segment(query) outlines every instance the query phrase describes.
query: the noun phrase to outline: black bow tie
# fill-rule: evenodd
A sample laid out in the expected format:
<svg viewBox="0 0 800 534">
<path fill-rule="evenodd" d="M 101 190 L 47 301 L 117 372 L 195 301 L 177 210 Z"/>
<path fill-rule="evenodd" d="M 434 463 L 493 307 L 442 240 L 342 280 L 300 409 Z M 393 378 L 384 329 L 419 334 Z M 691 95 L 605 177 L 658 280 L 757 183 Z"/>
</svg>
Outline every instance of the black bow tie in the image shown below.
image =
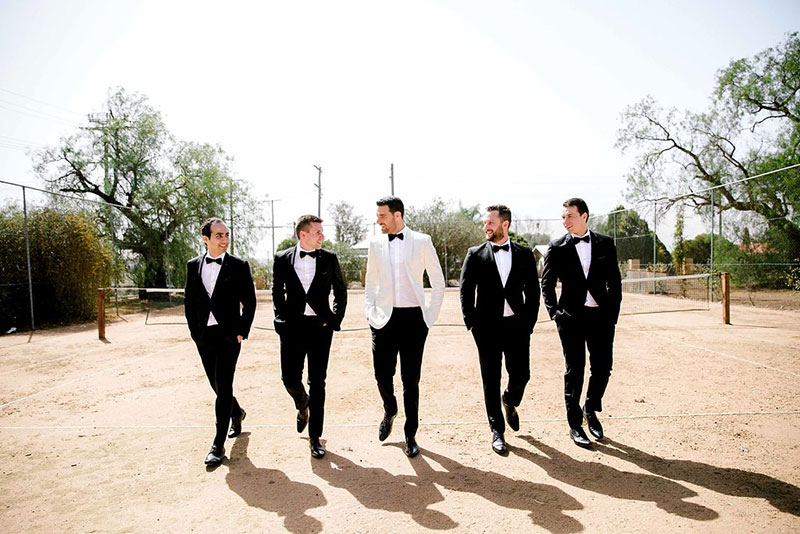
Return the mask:
<svg viewBox="0 0 800 534">
<path fill-rule="evenodd" d="M 391 234 L 391 232 L 388 236 L 390 242 L 396 238 L 398 238 L 401 240 L 405 239 L 404 238 L 404 234 L 400 233 L 396 234 Z"/>
<path fill-rule="evenodd" d="M 211 258 L 207 256 L 205 258 L 205 262 L 206 264 L 215 263 L 222 265 L 222 257 L 215 258 Z"/>
<path fill-rule="evenodd" d="M 579 237 L 575 235 L 573 235 L 573 240 L 577 245 L 577 243 L 582 241 L 588 243 L 590 242 L 590 234 L 587 233 L 584 237 Z"/>
<path fill-rule="evenodd" d="M 499 245 L 492 245 L 492 249 L 494 253 L 495 253 L 502 250 L 505 251 L 509 251 L 509 247 L 510 248 L 508 243 L 505 244 L 501 246 Z"/>
<path fill-rule="evenodd" d="M 318 254 L 318 250 L 316 250 L 308 252 L 301 250 L 300 253 L 300 258 L 302 258 L 306 256 L 309 256 L 313 258 L 316 258 Z"/>
</svg>

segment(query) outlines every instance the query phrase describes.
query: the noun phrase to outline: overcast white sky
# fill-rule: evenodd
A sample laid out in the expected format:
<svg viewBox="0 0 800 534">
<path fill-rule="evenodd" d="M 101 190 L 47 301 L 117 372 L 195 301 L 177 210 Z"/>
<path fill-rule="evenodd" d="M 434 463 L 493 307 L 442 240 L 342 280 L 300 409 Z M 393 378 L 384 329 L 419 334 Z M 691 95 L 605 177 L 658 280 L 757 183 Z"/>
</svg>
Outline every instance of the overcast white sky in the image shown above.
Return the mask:
<svg viewBox="0 0 800 534">
<path fill-rule="evenodd" d="M 749 56 L 778 43 L 800 22 L 800 1 L 612 1 L 533 2 L 502 0 L 245 2 L 69 0 L 0 0 L 0 179 L 40 186 L 23 146 L 52 145 L 83 123 L 87 112 L 100 111 L 110 86 L 146 94 L 178 138 L 220 144 L 233 158 L 234 177 L 252 182 L 258 194 L 276 199 L 276 225 L 317 210 L 315 164 L 323 167 L 323 219 L 329 205 L 345 199 L 372 222 L 377 198 L 389 193 L 389 164 L 395 163 L 395 191 L 407 204 L 421 206 L 436 196 L 465 204 L 508 203 L 516 217 L 558 218 L 564 198 L 581 195 L 595 214 L 611 210 L 621 201 L 630 162 L 613 147 L 622 109 L 649 94 L 664 105 L 699 110 L 706 107 L 716 71 L 732 59 Z M 271 240 L 264 240 L 259 257 L 271 249 Z M 3 185 L 0 197 L 19 193 Z"/>
</svg>

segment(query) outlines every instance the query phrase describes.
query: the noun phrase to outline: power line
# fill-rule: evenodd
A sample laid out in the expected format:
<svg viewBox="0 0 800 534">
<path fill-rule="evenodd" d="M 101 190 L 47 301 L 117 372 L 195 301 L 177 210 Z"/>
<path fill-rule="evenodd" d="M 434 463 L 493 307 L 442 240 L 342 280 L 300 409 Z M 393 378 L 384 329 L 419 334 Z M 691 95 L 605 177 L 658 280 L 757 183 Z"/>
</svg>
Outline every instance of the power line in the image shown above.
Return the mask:
<svg viewBox="0 0 800 534">
<path fill-rule="evenodd" d="M 83 114 L 46 102 L 33 98 L 23 94 L 12 91 L 2 88 L 0 88 L 0 91 L 17 96 L 38 104 L 43 105 L 71 114 L 78 116 L 83 116 Z"/>
</svg>

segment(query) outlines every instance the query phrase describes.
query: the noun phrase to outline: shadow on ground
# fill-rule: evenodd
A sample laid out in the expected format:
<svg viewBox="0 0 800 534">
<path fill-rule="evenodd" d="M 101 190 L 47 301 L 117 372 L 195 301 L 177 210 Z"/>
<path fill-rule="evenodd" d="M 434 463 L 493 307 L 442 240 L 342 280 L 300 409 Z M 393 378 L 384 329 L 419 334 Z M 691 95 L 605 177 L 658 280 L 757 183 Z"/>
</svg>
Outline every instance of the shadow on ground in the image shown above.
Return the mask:
<svg viewBox="0 0 800 534">
<path fill-rule="evenodd" d="M 348 490 L 365 508 L 405 513 L 420 525 L 428 529 L 444 530 L 456 528 L 482 529 L 477 525 L 461 525 L 448 515 L 430 507 L 444 500 L 440 487 L 455 492 L 475 494 L 503 508 L 526 511 L 534 524 L 554 533 L 569 533 L 583 531 L 582 523 L 564 513 L 568 510 L 580 510 L 582 506 L 576 499 L 554 486 L 510 478 L 500 474 L 466 466 L 439 454 L 423 450 L 419 456 L 409 460 L 415 475 L 395 475 L 381 468 L 359 465 L 344 457 L 328 452 L 322 460 L 311 462 L 313 472 L 332 486 Z M 486 512 L 487 523 L 491 521 L 490 512 Z M 523 524 L 521 530 L 526 530 Z"/>
<path fill-rule="evenodd" d="M 243 432 L 235 441 L 231 451 L 231 458 L 225 464 L 230 468 L 225 480 L 231 490 L 238 494 L 249 506 L 259 508 L 284 518 L 284 526 L 287 531 L 298 533 L 318 533 L 322 531 L 322 524 L 315 518 L 305 513 L 310 509 L 327 505 L 327 501 L 320 489 L 312 484 L 292 481 L 280 470 L 255 466 L 247 456 L 250 432 Z"/>
<path fill-rule="evenodd" d="M 703 487 L 718 493 L 735 497 L 758 498 L 765 499 L 774 507 L 782 512 L 800 516 L 800 488 L 791 484 L 760 473 L 752 472 L 736 468 L 726 468 L 688 460 L 664 459 L 614 441 L 606 439 L 603 443 L 598 443 L 598 451 L 627 461 L 650 473 L 672 480 L 679 480 Z"/>
</svg>

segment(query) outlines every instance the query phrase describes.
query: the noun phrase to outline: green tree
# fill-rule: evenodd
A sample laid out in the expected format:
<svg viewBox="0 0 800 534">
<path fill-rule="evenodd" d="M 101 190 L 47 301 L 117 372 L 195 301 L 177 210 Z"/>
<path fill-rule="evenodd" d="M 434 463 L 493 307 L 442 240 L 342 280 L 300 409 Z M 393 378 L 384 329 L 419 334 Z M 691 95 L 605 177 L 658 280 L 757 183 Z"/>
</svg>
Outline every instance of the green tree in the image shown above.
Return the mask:
<svg viewBox="0 0 800 534">
<path fill-rule="evenodd" d="M 220 147 L 176 140 L 168 131 L 159 112 L 149 105 L 145 96 L 120 89 L 110 93 L 105 105 L 105 114 L 62 141 L 60 146 L 45 149 L 35 155 L 35 169 L 50 190 L 76 194 L 100 200 L 108 205 L 96 210 L 108 237 L 130 262 L 137 284 L 158 287 L 166 287 L 169 273 L 174 285 L 183 275 L 186 260 L 199 250 L 199 225 L 208 216 L 220 216 L 234 228 L 233 244 L 237 253 L 245 252 L 249 244 L 249 227 L 258 224 L 260 217 L 259 203 L 250 193 L 246 185 L 231 178 L 229 159 Z"/>
<path fill-rule="evenodd" d="M 476 221 L 473 211 L 462 207 L 454 208 L 440 198 L 434 198 L 431 203 L 420 208 L 410 207 L 406 209 L 405 222 L 413 229 L 430 235 L 438 256 L 446 280 L 458 280 L 460 276 L 461 265 L 469 247 L 480 243 L 485 239 L 481 227 L 481 223 Z"/>
<path fill-rule="evenodd" d="M 592 229 L 600 233 L 616 237 L 617 256 L 619 262 L 624 262 L 630 259 L 639 259 L 642 265 L 653 264 L 654 238 L 656 242 L 656 263 L 671 263 L 671 256 L 666 247 L 650 228 L 647 222 L 633 209 L 626 209 L 621 205 L 615 208 L 616 216 L 592 218 L 589 223 Z"/>
<path fill-rule="evenodd" d="M 281 241 L 276 248 L 276 252 L 284 250 L 293 247 L 297 245 L 297 239 L 293 237 L 289 237 Z"/>
<path fill-rule="evenodd" d="M 353 206 L 344 200 L 328 208 L 335 225 L 335 237 L 336 241 L 352 246 L 363 240 L 366 232 L 365 221 L 363 217 L 355 214 Z"/>
<path fill-rule="evenodd" d="M 90 214 L 78 211 L 66 211 L 49 207 L 28 207 L 28 223 L 35 321 L 37 325 L 70 323 L 96 318 L 97 289 L 108 286 L 114 266 L 109 244 L 102 238 Z M 3 286 L 0 296 L 0 314 L 7 317 L 0 324 L 15 320 L 18 328 L 30 326 L 30 314 L 24 219 L 21 207 L 7 204 L 0 212 L 0 232 L 4 237 L 4 251 L 0 258 L 0 274 Z"/>
<path fill-rule="evenodd" d="M 617 146 L 623 151 L 631 149 L 637 152 L 636 164 L 628 175 L 628 196 L 633 200 L 660 200 L 669 205 L 676 202 L 686 202 L 698 212 L 707 212 L 712 203 L 716 210 L 750 212 L 761 217 L 772 247 L 779 251 L 786 262 L 800 255 L 800 169 L 795 168 L 748 181 L 741 180 L 800 163 L 800 40 L 797 33 L 790 33 L 783 42 L 752 57 L 735 60 L 718 72 L 711 106 L 707 111 L 679 113 L 676 109 L 663 110 L 651 96 L 628 107 L 623 114 L 623 125 L 618 134 Z"/>
<path fill-rule="evenodd" d="M 684 213 L 682 207 L 677 212 L 674 236 L 674 246 L 672 254 L 673 264 L 676 274 L 684 274 L 684 268 L 687 256 L 686 253 L 686 241 L 684 237 Z"/>
<path fill-rule="evenodd" d="M 360 282 L 362 269 L 366 263 L 366 257 L 358 255 L 356 251 L 348 244 L 344 242 L 337 242 L 325 247 L 327 249 L 337 254 L 337 255 L 345 282 L 348 286 L 355 282 Z"/>
</svg>

